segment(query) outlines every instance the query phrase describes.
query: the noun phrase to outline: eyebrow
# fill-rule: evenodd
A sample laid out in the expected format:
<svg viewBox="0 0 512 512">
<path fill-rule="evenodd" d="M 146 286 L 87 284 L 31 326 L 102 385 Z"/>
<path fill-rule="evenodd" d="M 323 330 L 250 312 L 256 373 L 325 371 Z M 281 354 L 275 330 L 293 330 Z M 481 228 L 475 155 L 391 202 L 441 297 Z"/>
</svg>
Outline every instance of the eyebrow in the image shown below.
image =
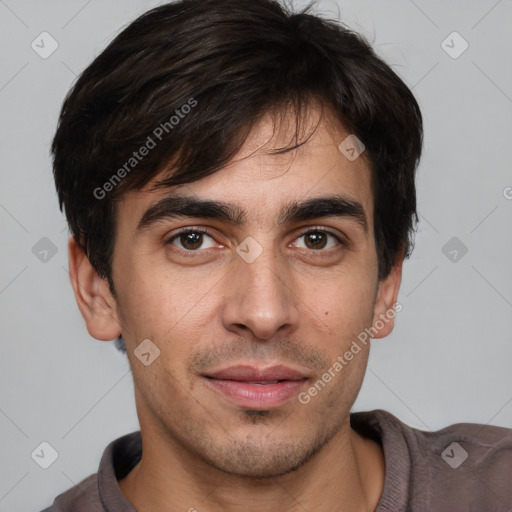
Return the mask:
<svg viewBox="0 0 512 512">
<path fill-rule="evenodd" d="M 198 198 L 191 196 L 173 195 L 162 199 L 147 209 L 141 218 L 136 229 L 136 235 L 147 230 L 159 221 L 185 217 L 193 217 L 223 221 L 236 226 L 244 224 L 247 219 L 247 211 L 236 204 Z M 363 206 L 360 202 L 340 195 L 322 197 L 312 198 L 302 201 L 295 201 L 286 205 L 280 210 L 277 221 L 278 225 L 289 224 L 296 222 L 328 217 L 337 217 L 353 219 L 368 234 L 368 223 Z"/>
</svg>

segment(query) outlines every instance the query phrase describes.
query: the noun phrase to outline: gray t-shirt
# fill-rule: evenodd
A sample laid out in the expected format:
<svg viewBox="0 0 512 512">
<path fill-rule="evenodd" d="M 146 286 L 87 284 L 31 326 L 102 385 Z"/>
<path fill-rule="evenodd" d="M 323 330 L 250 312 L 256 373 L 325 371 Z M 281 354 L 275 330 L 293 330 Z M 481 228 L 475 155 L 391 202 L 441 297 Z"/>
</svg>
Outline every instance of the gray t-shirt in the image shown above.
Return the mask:
<svg viewBox="0 0 512 512">
<path fill-rule="evenodd" d="M 409 427 L 389 412 L 380 410 L 350 413 L 351 427 L 362 435 L 374 439 L 383 446 L 386 471 L 383 493 L 375 512 L 512 512 L 512 429 L 494 426 L 468 423 L 458 423 L 434 432 L 425 431 Z M 127 475 L 140 460 L 142 452 L 140 430 L 119 438 L 108 445 L 103 454 L 97 474 L 93 474 L 56 498 L 52 506 L 41 512 L 137 512 L 121 492 L 117 481 Z"/>
</svg>

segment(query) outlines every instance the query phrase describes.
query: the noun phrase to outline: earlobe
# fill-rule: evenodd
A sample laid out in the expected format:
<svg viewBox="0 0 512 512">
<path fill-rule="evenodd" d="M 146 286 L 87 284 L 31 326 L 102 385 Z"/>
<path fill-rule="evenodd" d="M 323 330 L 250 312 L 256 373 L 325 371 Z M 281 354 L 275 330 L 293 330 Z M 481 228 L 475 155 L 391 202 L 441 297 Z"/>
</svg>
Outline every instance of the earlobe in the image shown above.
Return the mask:
<svg viewBox="0 0 512 512">
<path fill-rule="evenodd" d="M 380 282 L 374 309 L 374 314 L 372 328 L 372 338 L 384 338 L 392 332 L 394 325 L 394 319 L 396 314 L 399 310 L 394 308 L 397 302 L 398 294 L 401 282 L 403 258 L 401 252 L 397 257 L 395 264 L 387 277 Z"/>
<path fill-rule="evenodd" d="M 72 235 L 68 241 L 69 273 L 77 304 L 85 321 L 89 334 L 96 339 L 104 341 L 110 341 L 115 339 L 121 334 L 121 330 L 117 313 L 117 304 L 109 289 L 107 280 L 100 277 L 90 262 L 88 257 Z"/>
</svg>

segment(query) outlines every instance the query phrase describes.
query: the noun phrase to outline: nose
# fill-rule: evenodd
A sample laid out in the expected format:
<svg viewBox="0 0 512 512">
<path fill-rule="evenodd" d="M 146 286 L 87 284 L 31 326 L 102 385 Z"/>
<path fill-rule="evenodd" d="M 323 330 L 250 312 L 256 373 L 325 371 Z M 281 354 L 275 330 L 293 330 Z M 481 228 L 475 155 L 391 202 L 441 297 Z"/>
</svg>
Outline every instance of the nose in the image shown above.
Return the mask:
<svg viewBox="0 0 512 512">
<path fill-rule="evenodd" d="M 298 309 L 299 301 L 298 294 L 294 287 L 293 277 L 285 262 L 279 259 L 271 249 L 266 248 L 251 264 L 240 257 L 234 263 L 234 268 L 228 275 L 226 284 L 222 314 L 222 320 L 225 328 L 242 336 L 247 336 L 250 330 L 253 338 L 261 340 L 268 340 L 277 334 L 282 335 L 291 333 L 296 329 L 300 318 Z"/>
</svg>

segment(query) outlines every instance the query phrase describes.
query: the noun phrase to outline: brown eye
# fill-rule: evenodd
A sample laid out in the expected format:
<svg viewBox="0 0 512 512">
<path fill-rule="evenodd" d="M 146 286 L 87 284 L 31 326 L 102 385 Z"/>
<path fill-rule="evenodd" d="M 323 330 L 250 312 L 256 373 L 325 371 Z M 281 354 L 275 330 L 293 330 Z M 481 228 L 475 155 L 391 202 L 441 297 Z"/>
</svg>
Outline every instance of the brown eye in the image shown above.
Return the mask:
<svg viewBox="0 0 512 512">
<path fill-rule="evenodd" d="M 172 245 L 185 252 L 200 252 L 197 250 L 211 248 L 216 245 L 212 242 L 205 247 L 206 239 L 214 240 L 211 235 L 205 231 L 197 229 L 191 229 L 187 230 L 184 230 L 171 237 L 166 244 Z M 175 243 L 179 241 L 179 245 Z"/>
<path fill-rule="evenodd" d="M 327 237 L 325 233 L 321 232 L 311 232 L 304 235 L 305 244 L 308 248 L 313 249 L 321 249 L 325 248 L 327 241 Z"/>
<path fill-rule="evenodd" d="M 321 249 L 330 249 L 340 245 L 345 245 L 340 238 L 334 234 L 328 231 L 318 229 L 314 229 L 305 232 L 300 235 L 297 240 L 304 239 L 304 247 L 298 246 L 298 247 L 307 249 L 315 251 L 325 252 Z M 330 238 L 334 241 L 330 242 L 329 238 Z"/>
<path fill-rule="evenodd" d="M 203 234 L 195 232 L 197 233 L 185 233 L 180 235 L 179 238 L 180 242 L 185 249 L 193 250 L 197 249 L 201 246 L 203 239 Z"/>
</svg>

